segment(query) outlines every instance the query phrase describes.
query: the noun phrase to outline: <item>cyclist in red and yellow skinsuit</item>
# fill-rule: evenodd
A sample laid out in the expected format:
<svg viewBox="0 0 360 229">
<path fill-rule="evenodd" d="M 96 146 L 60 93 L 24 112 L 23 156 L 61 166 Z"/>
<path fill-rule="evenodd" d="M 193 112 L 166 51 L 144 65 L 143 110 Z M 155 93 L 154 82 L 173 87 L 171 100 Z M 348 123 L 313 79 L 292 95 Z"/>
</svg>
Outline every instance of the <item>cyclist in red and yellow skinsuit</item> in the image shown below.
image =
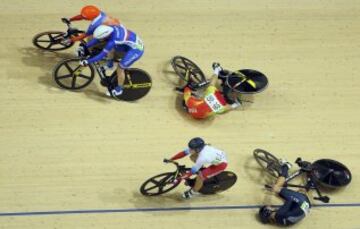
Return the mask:
<svg viewBox="0 0 360 229">
<path fill-rule="evenodd" d="M 241 105 L 239 101 L 234 101 L 234 103 L 230 104 L 221 91 L 214 86 L 218 79 L 218 73 L 220 70 L 215 68 L 218 66 L 215 66 L 214 69 L 215 74 L 211 81 L 210 86 L 207 87 L 202 98 L 198 98 L 192 95 L 192 89 L 191 85 L 187 85 L 182 89 L 177 89 L 178 91 L 183 90 L 184 96 L 184 104 L 187 111 L 193 118 L 200 119 L 204 119 L 212 116 L 216 114 L 220 114 L 230 110 L 235 109 Z"/>
</svg>

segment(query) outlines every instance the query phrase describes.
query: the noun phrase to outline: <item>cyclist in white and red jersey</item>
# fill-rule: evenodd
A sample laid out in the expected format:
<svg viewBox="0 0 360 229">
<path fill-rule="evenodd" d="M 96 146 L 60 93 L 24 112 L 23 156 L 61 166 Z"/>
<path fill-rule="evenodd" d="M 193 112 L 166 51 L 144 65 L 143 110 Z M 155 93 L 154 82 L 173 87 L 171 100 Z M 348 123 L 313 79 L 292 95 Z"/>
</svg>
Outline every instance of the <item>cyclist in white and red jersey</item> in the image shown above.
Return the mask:
<svg viewBox="0 0 360 229">
<path fill-rule="evenodd" d="M 189 155 L 190 155 L 190 159 L 196 164 L 191 168 L 191 171 L 187 172 L 181 179 L 186 179 L 193 175 L 197 174 L 195 181 L 195 185 L 183 193 L 182 198 L 189 199 L 201 189 L 205 180 L 218 174 L 225 170 L 227 166 L 227 161 L 225 153 L 222 151 L 205 143 L 204 139 L 197 137 L 190 140 L 187 146 L 189 147 L 173 156 L 170 160 L 177 160 Z M 210 166 L 203 168 L 208 165 Z"/>
</svg>

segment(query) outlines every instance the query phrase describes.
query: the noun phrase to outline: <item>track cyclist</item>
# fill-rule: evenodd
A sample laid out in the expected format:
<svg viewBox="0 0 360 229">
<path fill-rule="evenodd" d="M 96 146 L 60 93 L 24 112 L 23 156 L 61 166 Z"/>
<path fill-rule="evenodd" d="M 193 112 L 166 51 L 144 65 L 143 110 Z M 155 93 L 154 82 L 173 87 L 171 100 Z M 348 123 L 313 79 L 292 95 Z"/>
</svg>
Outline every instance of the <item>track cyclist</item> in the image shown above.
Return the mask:
<svg viewBox="0 0 360 229">
<path fill-rule="evenodd" d="M 188 84 L 182 88 L 175 88 L 175 90 L 183 94 L 183 105 L 186 110 L 193 118 L 200 119 L 204 119 L 212 116 L 216 114 L 220 114 L 239 107 L 241 103 L 237 98 L 237 94 L 233 93 L 227 93 L 225 94 L 215 87 L 216 84 L 220 75 L 219 73 L 222 69 L 218 63 L 214 63 L 213 67 L 215 75 L 211 78 L 210 84 L 205 90 L 203 96 L 199 97 L 193 95 L 193 91 L 196 91 L 196 85 Z"/>
<path fill-rule="evenodd" d="M 79 41 L 91 36 L 97 27 L 101 25 L 110 25 L 108 26 L 116 25 L 120 25 L 120 23 L 119 19 L 111 17 L 97 7 L 93 5 L 88 5 L 84 7 L 80 10 L 80 14 L 72 17 L 68 19 L 64 18 L 66 20 L 70 22 L 75 21 L 86 20 L 91 22 L 86 32 L 86 33 L 80 35 L 75 37 L 72 37 L 71 40 L 72 42 Z"/>
<path fill-rule="evenodd" d="M 285 226 L 294 224 L 298 222 L 304 218 L 309 212 L 311 205 L 309 199 L 305 193 L 298 192 L 288 189 L 284 187 L 286 177 L 288 177 L 288 171 L 291 167 L 290 162 L 282 161 L 281 171 L 279 175 L 280 175 L 275 184 L 269 190 L 279 195 L 285 202 L 281 207 L 276 210 L 275 208 L 268 206 L 262 206 L 259 210 L 258 214 L 260 219 L 263 224 L 272 223 Z"/>
<path fill-rule="evenodd" d="M 203 139 L 199 137 L 195 137 L 188 142 L 188 148 L 178 153 L 169 159 L 172 160 L 177 160 L 189 155 L 190 155 L 190 159 L 196 164 L 191 168 L 191 170 L 182 176 L 182 179 L 187 179 L 196 174 L 195 183 L 193 187 L 183 193 L 182 197 L 186 199 L 193 197 L 193 195 L 198 194 L 198 192 L 202 187 L 205 180 L 218 174 L 225 170 L 227 166 L 227 161 L 225 153 L 222 151 L 205 143 Z M 207 167 L 202 167 L 206 165 L 211 165 Z"/>
<path fill-rule="evenodd" d="M 113 78 L 108 82 L 102 82 L 102 85 L 107 87 L 109 92 L 111 93 L 110 95 L 114 97 L 121 95 L 123 91 L 123 85 L 125 77 L 124 69 L 128 68 L 142 56 L 144 52 L 144 46 L 142 41 L 137 34 L 127 29 L 122 25 L 115 26 L 99 25 L 95 30 L 93 34 L 93 39 L 91 40 L 85 45 L 84 50 L 86 50 L 102 42 L 106 42 L 105 46 L 101 52 L 95 56 L 80 61 L 81 66 L 85 66 L 101 60 L 108 56 L 116 56 L 117 53 L 121 53 L 123 56 L 119 61 L 116 69 L 117 77 Z M 108 66 L 113 66 L 112 60 L 106 64 Z"/>
</svg>

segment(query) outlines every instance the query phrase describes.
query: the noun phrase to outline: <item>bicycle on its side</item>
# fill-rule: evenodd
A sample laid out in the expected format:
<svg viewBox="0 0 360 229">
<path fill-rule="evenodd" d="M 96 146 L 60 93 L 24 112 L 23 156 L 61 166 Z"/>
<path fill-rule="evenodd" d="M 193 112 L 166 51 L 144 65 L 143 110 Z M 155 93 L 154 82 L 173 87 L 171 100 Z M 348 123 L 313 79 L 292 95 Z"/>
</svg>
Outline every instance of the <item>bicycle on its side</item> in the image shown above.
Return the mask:
<svg viewBox="0 0 360 229">
<path fill-rule="evenodd" d="M 318 196 L 313 199 L 327 203 L 330 201 L 330 197 L 322 195 L 322 191 L 337 189 L 346 186 L 351 182 L 352 176 L 350 170 L 346 166 L 339 162 L 331 159 L 320 159 L 313 162 L 303 161 L 299 156 L 295 162 L 299 167 L 299 169 L 289 175 L 286 179 L 286 187 L 293 187 L 302 188 L 307 191 L 311 190 L 315 190 Z M 253 153 L 255 159 L 262 168 L 269 174 L 274 177 L 278 177 L 280 173 L 280 169 L 281 167 L 279 159 L 270 153 L 264 150 L 260 149 L 255 149 Z M 304 175 L 305 175 L 306 180 L 304 185 L 298 185 L 289 183 L 295 178 Z M 272 188 L 269 185 L 265 185 L 266 188 Z"/>
<path fill-rule="evenodd" d="M 236 70 L 236 74 L 231 74 L 226 78 L 222 84 L 222 86 L 225 86 L 229 88 L 234 92 L 238 94 L 239 102 L 251 102 L 241 99 L 241 95 L 248 94 L 254 94 L 262 92 L 268 85 L 268 79 L 264 74 L 259 71 L 251 69 L 242 69 L 237 71 Z M 198 65 L 189 59 L 185 57 L 181 56 L 176 56 L 171 59 L 170 63 L 175 72 L 180 78 L 185 83 L 193 85 L 194 88 L 203 88 L 207 86 L 210 82 L 205 75 Z"/>
</svg>

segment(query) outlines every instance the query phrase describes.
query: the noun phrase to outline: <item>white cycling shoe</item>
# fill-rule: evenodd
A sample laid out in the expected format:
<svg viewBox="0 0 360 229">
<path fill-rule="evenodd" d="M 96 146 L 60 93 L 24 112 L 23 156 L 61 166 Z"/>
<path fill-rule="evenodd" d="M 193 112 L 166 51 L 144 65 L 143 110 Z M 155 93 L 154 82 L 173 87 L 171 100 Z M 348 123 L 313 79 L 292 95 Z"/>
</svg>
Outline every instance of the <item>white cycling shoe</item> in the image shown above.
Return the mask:
<svg viewBox="0 0 360 229">
<path fill-rule="evenodd" d="M 287 166 L 289 170 L 290 168 L 291 170 L 292 164 L 291 163 L 284 159 L 279 159 L 279 162 L 281 166 Z"/>
<path fill-rule="evenodd" d="M 199 193 L 195 191 L 191 188 L 191 189 L 188 190 L 183 193 L 182 196 L 183 199 L 189 199 L 193 197 L 194 196 L 199 195 Z"/>
</svg>

